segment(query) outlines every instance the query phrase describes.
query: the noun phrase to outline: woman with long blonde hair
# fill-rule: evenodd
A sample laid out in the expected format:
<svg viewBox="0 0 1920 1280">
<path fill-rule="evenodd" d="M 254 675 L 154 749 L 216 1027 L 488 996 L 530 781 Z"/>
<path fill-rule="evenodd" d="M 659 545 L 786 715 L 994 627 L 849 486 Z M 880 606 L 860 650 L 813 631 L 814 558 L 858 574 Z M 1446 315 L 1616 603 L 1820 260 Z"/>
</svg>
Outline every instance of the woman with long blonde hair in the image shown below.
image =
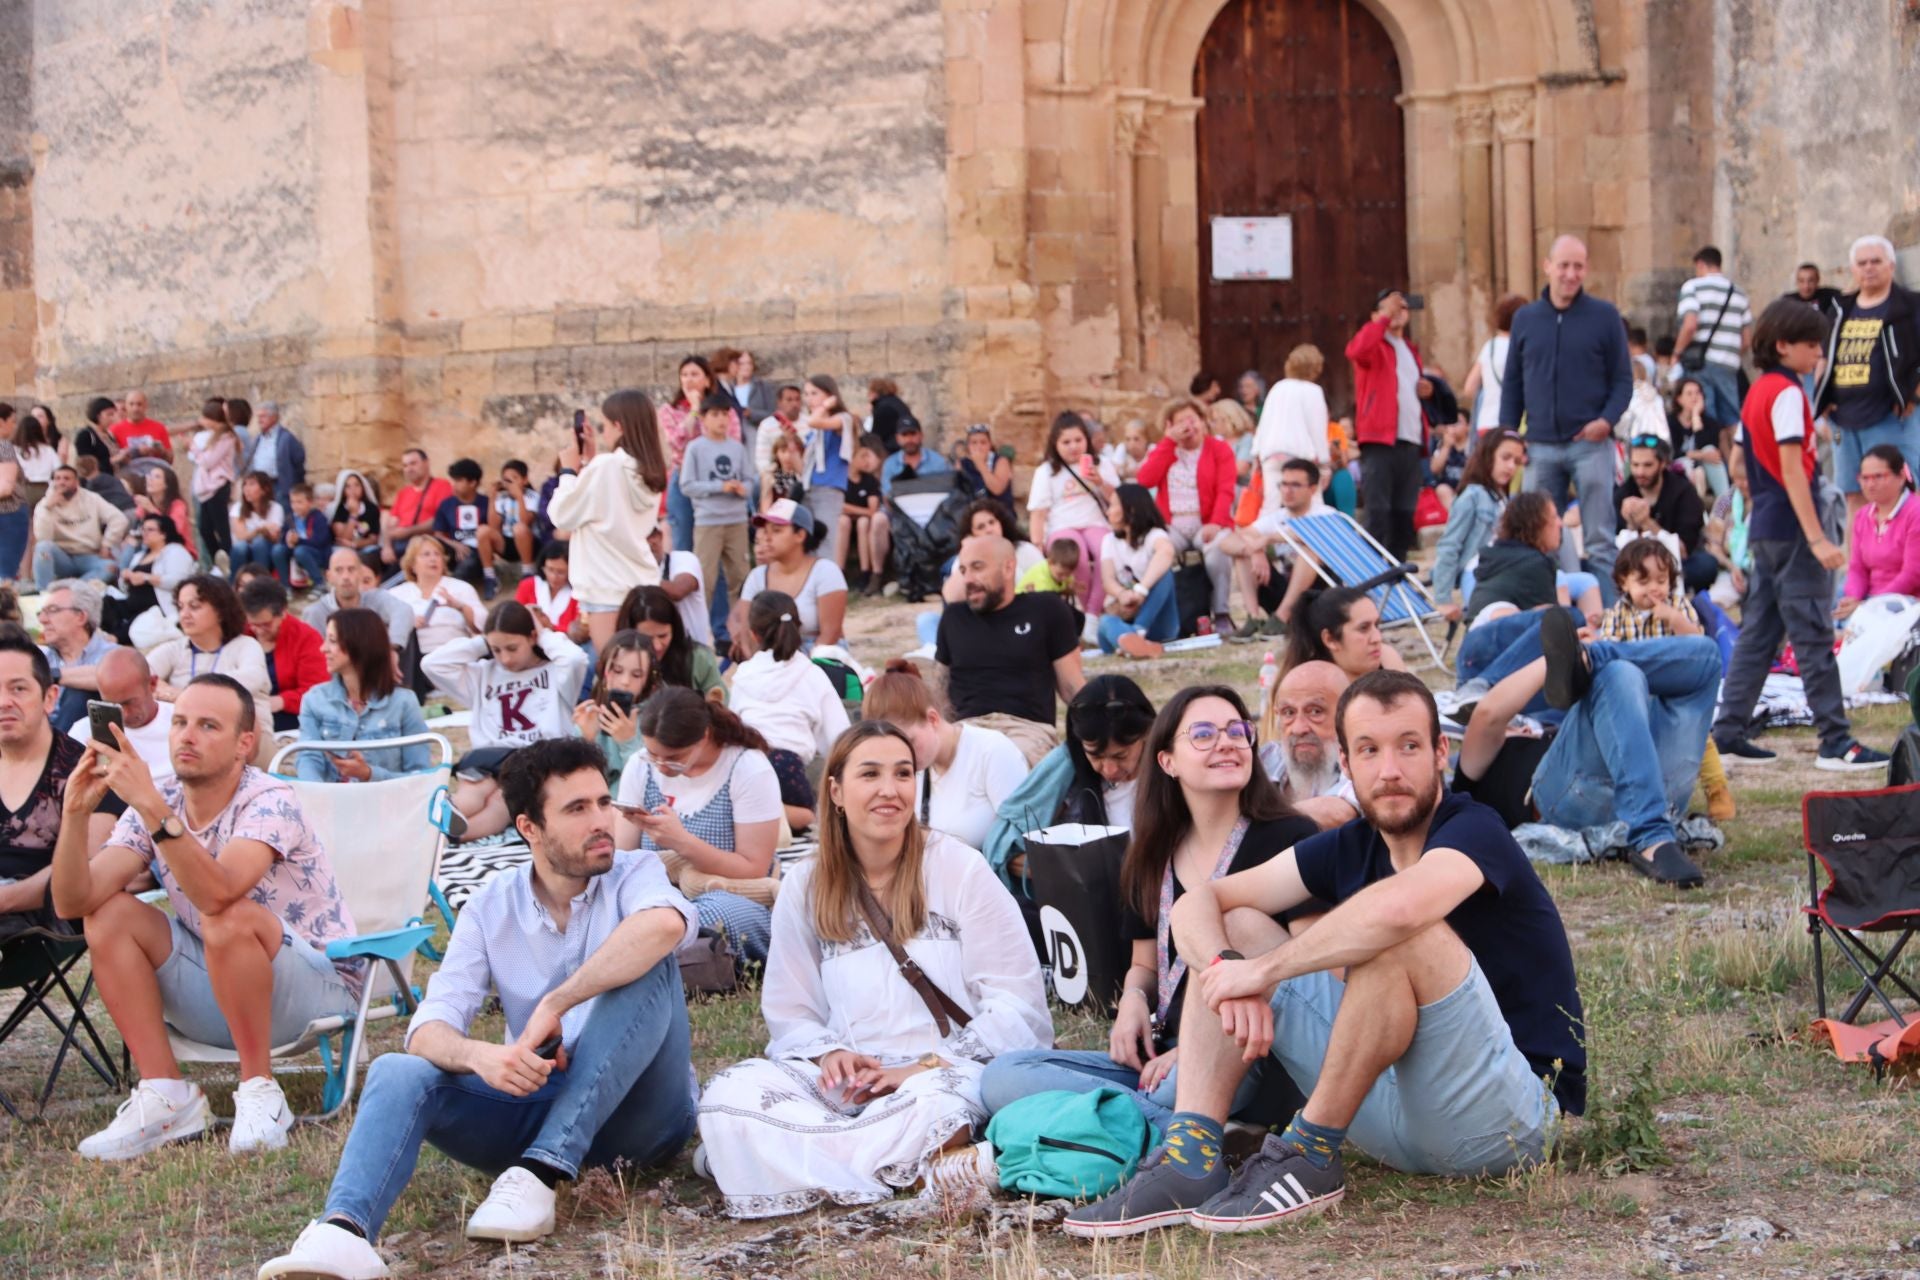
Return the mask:
<svg viewBox="0 0 1920 1280">
<path fill-rule="evenodd" d="M 973 1126 L 985 1118 L 978 1085 L 987 1063 L 1000 1053 L 1051 1045 L 1051 1023 L 1035 954 L 1018 906 L 978 851 L 917 824 L 914 800 L 915 752 L 906 732 L 887 722 L 866 720 L 841 735 L 827 761 L 818 854 L 789 873 L 776 904 L 761 1004 L 771 1037 L 766 1056 L 725 1069 L 708 1084 L 698 1110 L 703 1147 L 694 1160 L 718 1182 L 729 1216 L 755 1219 L 803 1212 L 825 1201 L 846 1205 L 878 1202 L 914 1184 L 993 1186 L 990 1153 L 969 1145 Z M 876 919 L 929 982 L 924 989 L 911 984 L 875 931 Z"/>
</svg>

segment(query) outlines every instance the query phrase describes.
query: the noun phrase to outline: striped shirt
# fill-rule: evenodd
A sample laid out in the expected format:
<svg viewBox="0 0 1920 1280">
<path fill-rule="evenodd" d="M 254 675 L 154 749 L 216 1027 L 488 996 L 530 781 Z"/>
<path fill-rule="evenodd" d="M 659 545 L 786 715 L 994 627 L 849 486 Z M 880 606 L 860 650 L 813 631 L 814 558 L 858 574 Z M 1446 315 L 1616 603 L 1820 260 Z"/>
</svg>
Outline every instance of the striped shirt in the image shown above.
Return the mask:
<svg viewBox="0 0 1920 1280">
<path fill-rule="evenodd" d="M 1753 321 L 1748 297 L 1723 274 L 1715 273 L 1690 279 L 1681 285 L 1677 314 L 1682 319 L 1690 314 L 1698 316 L 1695 343 L 1710 343 L 1706 353 L 1707 362 L 1737 370 L 1741 363 L 1741 334 Z"/>
</svg>

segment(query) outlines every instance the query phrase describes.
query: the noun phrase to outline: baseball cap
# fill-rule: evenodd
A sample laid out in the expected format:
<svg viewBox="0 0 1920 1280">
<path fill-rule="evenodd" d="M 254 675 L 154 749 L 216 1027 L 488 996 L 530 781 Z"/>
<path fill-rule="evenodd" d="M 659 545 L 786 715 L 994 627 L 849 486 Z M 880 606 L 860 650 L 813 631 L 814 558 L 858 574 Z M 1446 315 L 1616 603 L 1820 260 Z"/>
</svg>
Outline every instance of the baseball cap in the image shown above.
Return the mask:
<svg viewBox="0 0 1920 1280">
<path fill-rule="evenodd" d="M 896 425 L 896 435 L 908 433 L 923 433 L 922 424 L 910 414 L 900 416 Z"/>
<path fill-rule="evenodd" d="M 790 499 L 779 499 L 754 518 L 754 525 L 769 524 L 790 525 L 806 533 L 813 533 L 815 526 L 814 516 L 810 509 Z"/>
</svg>

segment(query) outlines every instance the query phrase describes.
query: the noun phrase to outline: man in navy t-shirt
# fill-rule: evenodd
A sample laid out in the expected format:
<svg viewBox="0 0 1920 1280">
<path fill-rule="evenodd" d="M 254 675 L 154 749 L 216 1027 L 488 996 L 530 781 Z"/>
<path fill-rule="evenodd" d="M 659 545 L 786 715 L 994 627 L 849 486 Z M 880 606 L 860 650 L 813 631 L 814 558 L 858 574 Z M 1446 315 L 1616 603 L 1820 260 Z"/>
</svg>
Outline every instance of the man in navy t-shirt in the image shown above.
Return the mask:
<svg viewBox="0 0 1920 1280">
<path fill-rule="evenodd" d="M 1407 1172 L 1472 1176 L 1538 1161 L 1552 1145 L 1561 1114 L 1584 1111 L 1586 1058 L 1581 1006 L 1568 939 L 1553 902 L 1496 812 L 1443 786 L 1449 755 L 1432 694 L 1411 674 L 1382 670 L 1356 680 L 1341 698 L 1335 718 L 1344 764 L 1364 816 L 1304 841 L 1260 866 L 1189 890 L 1173 910 L 1174 938 L 1196 977 L 1182 1015 L 1175 1115 L 1165 1129 L 1165 1142 L 1117 1192 L 1068 1216 L 1066 1231 L 1091 1238 L 1125 1235 L 1184 1222 L 1214 1232 L 1256 1231 L 1333 1204 L 1345 1194 L 1341 1148 L 1348 1138 L 1380 1162 Z M 1249 1062 L 1271 1051 L 1308 1096 L 1305 1106 L 1229 1179 L 1220 1150 L 1227 1105 Z M 1332 909 L 1287 928 L 1273 919 L 1308 905 Z"/>
</svg>

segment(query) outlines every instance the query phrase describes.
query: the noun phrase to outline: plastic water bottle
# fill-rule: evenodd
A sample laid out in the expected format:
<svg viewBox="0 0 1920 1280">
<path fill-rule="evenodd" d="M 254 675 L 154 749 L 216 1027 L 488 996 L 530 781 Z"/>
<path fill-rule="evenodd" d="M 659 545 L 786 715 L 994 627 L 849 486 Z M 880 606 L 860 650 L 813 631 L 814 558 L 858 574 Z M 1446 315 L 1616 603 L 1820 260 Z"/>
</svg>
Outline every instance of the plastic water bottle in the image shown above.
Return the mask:
<svg viewBox="0 0 1920 1280">
<path fill-rule="evenodd" d="M 1259 686 L 1263 693 L 1269 696 L 1278 678 L 1278 669 L 1274 652 L 1268 651 L 1264 655 L 1258 678 Z"/>
</svg>

